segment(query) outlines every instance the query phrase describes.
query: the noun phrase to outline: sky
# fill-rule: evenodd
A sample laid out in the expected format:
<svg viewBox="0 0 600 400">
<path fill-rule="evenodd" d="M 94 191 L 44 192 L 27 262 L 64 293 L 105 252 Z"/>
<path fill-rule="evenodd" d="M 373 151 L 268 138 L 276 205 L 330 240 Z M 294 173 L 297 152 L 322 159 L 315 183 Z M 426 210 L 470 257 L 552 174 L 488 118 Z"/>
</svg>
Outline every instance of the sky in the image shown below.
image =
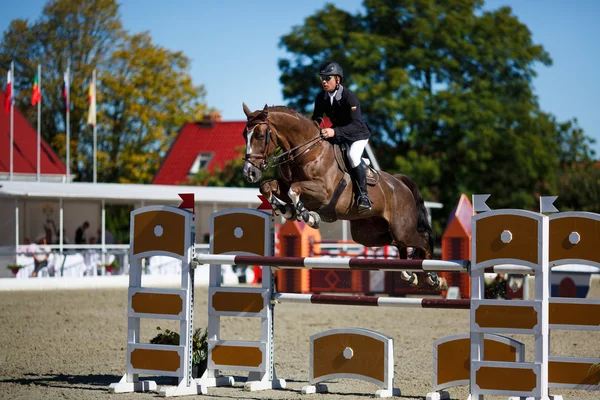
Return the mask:
<svg viewBox="0 0 600 400">
<path fill-rule="evenodd" d="M 221 112 L 223 120 L 243 120 L 242 101 L 252 109 L 258 109 L 266 105 L 285 104 L 279 79 L 278 60 L 286 56 L 285 50 L 279 47 L 280 37 L 291 32 L 294 26 L 303 25 L 305 18 L 323 8 L 327 2 L 323 0 L 304 0 L 296 2 L 277 0 L 248 1 L 226 0 L 209 1 L 195 0 L 125 0 L 120 2 L 120 11 L 124 27 L 132 33 L 149 31 L 155 43 L 174 51 L 182 51 L 191 61 L 191 75 L 194 83 L 205 86 L 207 104 Z M 537 65 L 538 75 L 533 82 L 542 110 L 554 114 L 560 122 L 577 118 L 580 127 L 598 142 L 593 147 L 600 155 L 600 84 L 596 74 L 600 63 L 600 0 L 486 0 L 485 10 L 493 10 L 505 5 L 510 6 L 515 14 L 532 32 L 534 42 L 543 45 L 553 60 L 552 66 Z M 0 31 L 4 32 L 12 19 L 22 18 L 35 22 L 40 16 L 46 0 L 21 0 L 4 3 L 0 17 Z M 351 13 L 364 11 L 361 0 L 328 1 Z"/>
</svg>

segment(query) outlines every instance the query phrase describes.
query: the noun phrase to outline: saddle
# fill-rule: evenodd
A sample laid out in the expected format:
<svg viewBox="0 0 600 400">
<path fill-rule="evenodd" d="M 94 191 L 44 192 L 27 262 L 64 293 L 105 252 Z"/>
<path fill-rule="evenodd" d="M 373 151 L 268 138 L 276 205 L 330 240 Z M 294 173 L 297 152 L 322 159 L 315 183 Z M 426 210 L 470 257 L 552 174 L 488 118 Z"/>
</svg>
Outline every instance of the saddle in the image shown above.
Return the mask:
<svg viewBox="0 0 600 400">
<path fill-rule="evenodd" d="M 336 161 L 340 169 L 345 173 L 350 173 L 350 167 L 348 163 L 348 159 L 346 155 L 348 149 L 346 143 L 340 144 L 334 144 L 334 152 Z M 371 167 L 369 160 L 365 160 L 368 167 L 367 170 L 367 184 L 370 186 L 374 186 L 378 183 L 380 178 L 380 174 L 376 170 Z"/>
</svg>

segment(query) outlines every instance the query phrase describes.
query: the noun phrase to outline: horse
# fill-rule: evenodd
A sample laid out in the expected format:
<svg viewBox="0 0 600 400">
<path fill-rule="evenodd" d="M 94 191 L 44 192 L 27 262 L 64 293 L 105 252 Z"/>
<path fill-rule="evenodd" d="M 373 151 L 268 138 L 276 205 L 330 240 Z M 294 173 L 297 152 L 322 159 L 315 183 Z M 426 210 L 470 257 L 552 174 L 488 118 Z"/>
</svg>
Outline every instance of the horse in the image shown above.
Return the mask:
<svg viewBox="0 0 600 400">
<path fill-rule="evenodd" d="M 408 257 L 407 247 L 414 248 L 411 257 L 417 259 L 431 258 L 433 253 L 434 233 L 428 219 L 428 213 L 417 185 L 408 176 L 401 174 L 394 175 L 369 168 L 368 177 L 368 194 L 372 202 L 371 210 L 359 213 L 355 204 L 357 191 L 347 171 L 345 158 L 338 146 L 321 137 L 318 123 L 285 106 L 265 106 L 263 110 L 251 111 L 244 102 L 243 108 L 247 121 L 243 134 L 246 145 L 246 152 L 243 174 L 249 183 L 260 183 L 260 192 L 270 203 L 276 215 L 305 222 L 317 230 L 321 221 L 333 222 L 338 219 L 350 221 L 352 239 L 366 247 L 392 245 L 397 247 L 403 259 Z M 433 272 L 428 272 L 424 280 L 430 287 L 440 290 L 447 290 L 447 281 Z M 417 274 L 402 271 L 401 278 L 413 286 L 418 286 Z M 278 179 L 261 180 L 264 170 L 278 167 Z"/>
</svg>

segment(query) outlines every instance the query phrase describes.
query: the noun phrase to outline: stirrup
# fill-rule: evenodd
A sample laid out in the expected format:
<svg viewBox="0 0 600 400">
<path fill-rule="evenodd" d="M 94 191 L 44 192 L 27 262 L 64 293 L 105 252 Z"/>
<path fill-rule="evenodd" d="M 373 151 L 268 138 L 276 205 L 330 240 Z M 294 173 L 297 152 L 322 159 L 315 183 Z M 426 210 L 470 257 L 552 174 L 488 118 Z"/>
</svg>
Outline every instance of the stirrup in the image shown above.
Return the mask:
<svg viewBox="0 0 600 400">
<path fill-rule="evenodd" d="M 371 202 L 367 195 L 362 195 L 358 198 L 357 203 L 357 207 L 359 211 L 359 213 L 364 212 L 371 210 Z"/>
</svg>

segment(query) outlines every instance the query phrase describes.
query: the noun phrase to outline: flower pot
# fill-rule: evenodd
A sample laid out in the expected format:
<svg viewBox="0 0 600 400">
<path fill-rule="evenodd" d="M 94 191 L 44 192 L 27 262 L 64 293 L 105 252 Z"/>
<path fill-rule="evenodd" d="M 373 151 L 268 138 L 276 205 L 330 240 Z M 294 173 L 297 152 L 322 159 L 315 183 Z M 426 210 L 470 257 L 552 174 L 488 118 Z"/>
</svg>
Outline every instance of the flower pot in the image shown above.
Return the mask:
<svg viewBox="0 0 600 400">
<path fill-rule="evenodd" d="M 21 268 L 11 268 L 11 272 L 16 276 L 18 273 L 20 269 Z"/>
<path fill-rule="evenodd" d="M 193 378 L 198 378 L 202 377 L 203 373 L 206 371 L 207 367 L 208 360 L 206 359 L 199 362 L 201 363 L 198 364 L 193 364 L 193 368 L 192 375 Z"/>
</svg>

